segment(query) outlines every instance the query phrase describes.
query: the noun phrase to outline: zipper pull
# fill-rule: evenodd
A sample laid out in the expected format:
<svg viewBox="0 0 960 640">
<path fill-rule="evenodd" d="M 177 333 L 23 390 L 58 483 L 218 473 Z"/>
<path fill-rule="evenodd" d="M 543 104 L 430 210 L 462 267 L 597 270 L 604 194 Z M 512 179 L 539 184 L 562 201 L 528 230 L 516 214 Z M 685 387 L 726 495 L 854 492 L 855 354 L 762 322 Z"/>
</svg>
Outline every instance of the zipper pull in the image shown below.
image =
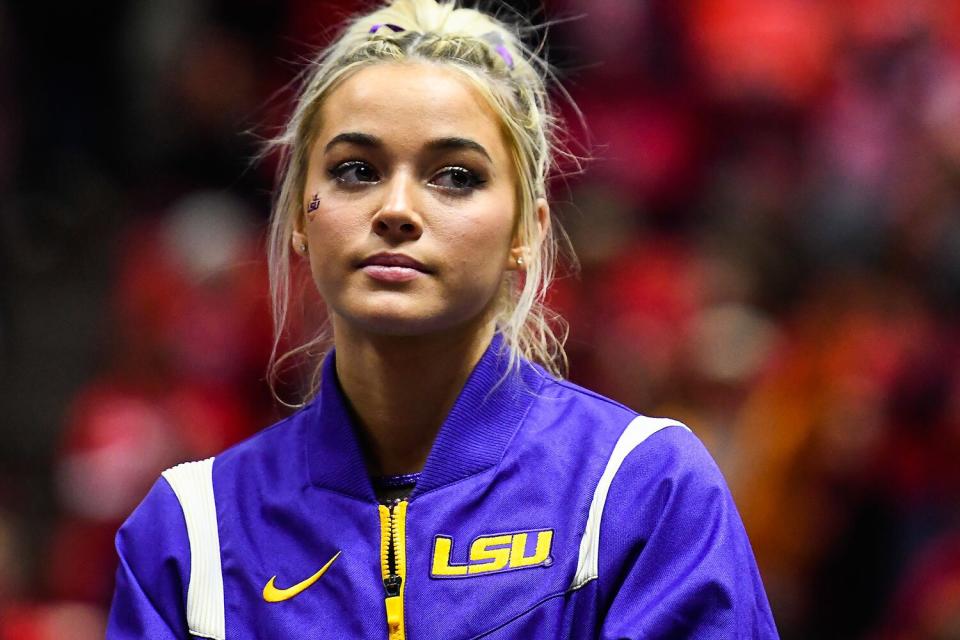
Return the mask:
<svg viewBox="0 0 960 640">
<path fill-rule="evenodd" d="M 402 581 L 402 577 L 398 575 L 391 575 L 383 580 L 387 597 L 395 597 L 400 595 Z"/>
</svg>

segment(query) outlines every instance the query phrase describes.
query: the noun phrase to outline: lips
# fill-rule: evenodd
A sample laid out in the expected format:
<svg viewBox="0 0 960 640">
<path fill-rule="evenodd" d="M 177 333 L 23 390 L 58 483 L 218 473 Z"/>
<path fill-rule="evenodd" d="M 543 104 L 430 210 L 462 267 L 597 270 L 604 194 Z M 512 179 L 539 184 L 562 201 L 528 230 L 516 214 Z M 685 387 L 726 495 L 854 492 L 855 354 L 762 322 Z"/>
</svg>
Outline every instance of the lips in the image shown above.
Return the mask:
<svg viewBox="0 0 960 640">
<path fill-rule="evenodd" d="M 397 267 L 411 269 L 425 273 L 432 273 L 422 263 L 406 255 L 397 253 L 388 253 L 384 252 L 370 256 L 360 262 L 358 268 L 362 268 L 371 266 L 386 267 Z"/>
</svg>

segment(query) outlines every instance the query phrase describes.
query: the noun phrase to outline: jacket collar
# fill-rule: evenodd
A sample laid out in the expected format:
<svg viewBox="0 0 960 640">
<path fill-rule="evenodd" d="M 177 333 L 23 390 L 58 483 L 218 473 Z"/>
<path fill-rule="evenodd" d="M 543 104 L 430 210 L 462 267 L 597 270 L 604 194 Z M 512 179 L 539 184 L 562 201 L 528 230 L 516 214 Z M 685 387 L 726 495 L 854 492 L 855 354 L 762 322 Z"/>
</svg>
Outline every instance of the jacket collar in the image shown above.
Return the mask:
<svg viewBox="0 0 960 640">
<path fill-rule="evenodd" d="M 440 428 L 412 498 L 486 470 L 499 462 L 547 375 L 542 369 L 522 360 L 520 370 L 506 376 L 509 354 L 500 334 L 496 334 L 467 380 L 451 411 Z M 359 443 L 357 428 L 350 415 L 345 397 L 337 379 L 335 364 L 335 353 L 332 349 L 323 362 L 320 392 L 303 414 L 306 437 L 306 452 L 311 483 L 367 501 L 376 501 Z"/>
</svg>

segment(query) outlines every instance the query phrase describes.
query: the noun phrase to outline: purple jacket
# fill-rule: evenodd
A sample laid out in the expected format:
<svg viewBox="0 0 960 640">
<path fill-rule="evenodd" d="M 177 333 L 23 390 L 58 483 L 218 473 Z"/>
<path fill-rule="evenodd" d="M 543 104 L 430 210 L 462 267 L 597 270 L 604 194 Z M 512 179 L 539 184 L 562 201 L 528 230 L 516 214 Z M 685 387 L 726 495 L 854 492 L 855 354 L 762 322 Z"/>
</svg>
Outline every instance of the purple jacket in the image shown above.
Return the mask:
<svg viewBox="0 0 960 640">
<path fill-rule="evenodd" d="M 762 639 L 778 637 L 747 536 L 721 473 L 698 439 L 679 422 L 643 416 L 524 362 L 519 373 L 502 379 L 507 366 L 497 335 L 471 375 L 437 437 L 417 486 L 408 499 L 390 506 L 378 505 L 335 372 L 333 353 L 327 357 L 318 397 L 298 413 L 213 458 L 168 469 L 119 531 L 116 542 L 120 561 L 107 638 L 188 638 L 248 639 L 365 638 L 466 640 L 471 638 Z"/>
</svg>

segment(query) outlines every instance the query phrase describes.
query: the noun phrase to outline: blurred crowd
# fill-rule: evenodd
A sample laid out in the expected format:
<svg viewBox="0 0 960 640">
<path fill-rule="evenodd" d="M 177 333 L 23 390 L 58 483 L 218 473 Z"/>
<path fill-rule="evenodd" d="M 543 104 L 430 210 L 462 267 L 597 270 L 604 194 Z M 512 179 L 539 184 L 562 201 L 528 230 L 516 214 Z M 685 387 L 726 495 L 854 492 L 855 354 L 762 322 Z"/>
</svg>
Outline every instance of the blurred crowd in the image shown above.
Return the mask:
<svg viewBox="0 0 960 640">
<path fill-rule="evenodd" d="M 548 21 L 548 54 L 582 113 L 586 131 L 570 103 L 558 101 L 571 127 L 569 146 L 590 157 L 580 172 L 567 165 L 552 186 L 553 209 L 573 240 L 581 267 L 563 269 L 550 302 L 569 322 L 570 378 L 643 412 L 682 418 L 704 440 L 728 478 L 753 546 L 784 639 L 949 640 L 960 635 L 960 2 L 943 0 L 562 0 L 512 1 L 501 10 Z M 101 3 L 0 3 L 0 443 L 0 640 L 102 637 L 115 567 L 112 535 L 161 471 L 175 462 L 209 456 L 284 415 L 263 383 L 271 336 L 263 246 L 274 161 L 254 162 L 259 143 L 281 124 L 299 65 L 358 4 L 344 0 L 133 0 Z"/>
</svg>

